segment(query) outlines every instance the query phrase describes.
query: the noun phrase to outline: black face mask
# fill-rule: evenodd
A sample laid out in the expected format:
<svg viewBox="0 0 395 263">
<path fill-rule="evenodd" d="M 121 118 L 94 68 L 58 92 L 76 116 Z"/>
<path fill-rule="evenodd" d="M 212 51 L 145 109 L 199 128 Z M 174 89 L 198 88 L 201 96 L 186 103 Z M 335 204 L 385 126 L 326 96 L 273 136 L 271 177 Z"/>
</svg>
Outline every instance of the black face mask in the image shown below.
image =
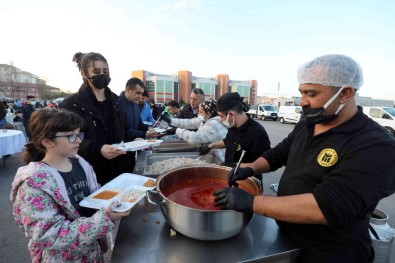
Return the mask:
<svg viewBox="0 0 395 263">
<path fill-rule="evenodd" d="M 108 76 L 110 75 L 102 74 L 100 75 L 96 75 L 91 78 L 90 79 L 93 85 L 98 89 L 103 89 L 107 87 L 108 87 L 109 84 L 111 80 L 112 79 Z"/>
<path fill-rule="evenodd" d="M 307 120 L 309 123 L 314 124 L 323 124 L 331 122 L 339 116 L 338 114 L 333 114 L 329 116 L 328 117 L 324 107 L 316 108 L 302 107 L 303 115 Z"/>
<path fill-rule="evenodd" d="M 305 117 L 309 123 L 314 124 L 325 124 L 330 122 L 334 120 L 339 116 L 338 112 L 345 106 L 345 104 L 341 104 L 335 113 L 329 116 L 327 116 L 326 108 L 329 106 L 340 93 L 343 89 L 342 87 L 337 93 L 332 96 L 323 107 L 315 108 L 311 108 L 304 106 L 302 108 L 303 113 L 303 117 Z"/>
</svg>

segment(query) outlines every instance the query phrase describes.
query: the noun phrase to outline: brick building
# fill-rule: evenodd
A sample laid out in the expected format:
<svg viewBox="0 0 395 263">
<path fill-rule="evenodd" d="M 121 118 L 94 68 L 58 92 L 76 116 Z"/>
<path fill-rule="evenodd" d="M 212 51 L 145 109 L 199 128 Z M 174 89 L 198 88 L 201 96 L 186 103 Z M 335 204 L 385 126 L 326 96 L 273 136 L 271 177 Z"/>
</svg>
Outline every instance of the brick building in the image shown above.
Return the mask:
<svg viewBox="0 0 395 263">
<path fill-rule="evenodd" d="M 0 64 L 0 97 L 16 99 L 24 98 L 28 95 L 32 95 L 38 98 L 47 98 L 55 94 L 60 94 L 60 90 L 61 89 L 46 85 L 46 81 L 41 79 L 37 76 L 29 72 L 23 71 L 17 68 L 12 65 L 4 64 Z"/>
</svg>

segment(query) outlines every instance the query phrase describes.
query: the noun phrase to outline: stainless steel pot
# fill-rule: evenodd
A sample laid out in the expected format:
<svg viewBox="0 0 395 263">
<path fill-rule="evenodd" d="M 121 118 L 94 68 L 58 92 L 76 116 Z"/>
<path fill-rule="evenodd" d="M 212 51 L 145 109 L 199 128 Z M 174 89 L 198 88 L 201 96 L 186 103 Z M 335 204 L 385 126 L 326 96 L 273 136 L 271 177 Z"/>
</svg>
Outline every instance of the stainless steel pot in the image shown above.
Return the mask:
<svg viewBox="0 0 395 263">
<path fill-rule="evenodd" d="M 252 213 L 243 213 L 232 210 L 204 210 L 187 207 L 176 203 L 170 200 L 163 194 L 163 190 L 188 178 L 193 178 L 201 176 L 225 179 L 231 168 L 222 166 L 211 167 L 205 166 L 191 165 L 178 168 L 165 173 L 158 177 L 157 182 L 156 191 L 147 191 L 147 198 L 149 202 L 155 204 L 159 203 L 162 213 L 170 226 L 180 233 L 192 238 L 202 240 L 222 240 L 233 236 L 239 233 L 250 221 L 253 215 Z M 255 178 L 249 178 L 242 181 L 238 181 L 239 184 L 244 186 L 252 193 L 257 195 L 262 193 L 262 187 L 260 181 Z M 153 201 L 154 194 L 159 201 Z"/>
</svg>

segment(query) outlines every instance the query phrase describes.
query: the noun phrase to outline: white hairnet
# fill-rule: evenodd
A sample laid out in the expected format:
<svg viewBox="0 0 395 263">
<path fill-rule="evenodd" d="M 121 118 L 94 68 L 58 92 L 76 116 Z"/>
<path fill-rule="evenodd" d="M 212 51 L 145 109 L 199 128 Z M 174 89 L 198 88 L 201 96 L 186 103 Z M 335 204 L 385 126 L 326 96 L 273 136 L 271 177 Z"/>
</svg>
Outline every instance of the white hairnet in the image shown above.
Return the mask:
<svg viewBox="0 0 395 263">
<path fill-rule="evenodd" d="M 337 87 L 350 86 L 357 90 L 363 85 L 363 78 L 362 69 L 356 61 L 349 57 L 343 55 L 331 54 L 315 58 L 311 61 L 306 63 L 299 67 L 297 74 L 299 84 L 304 84 L 308 83 L 313 84 L 317 84 L 325 86 L 333 86 Z"/>
</svg>

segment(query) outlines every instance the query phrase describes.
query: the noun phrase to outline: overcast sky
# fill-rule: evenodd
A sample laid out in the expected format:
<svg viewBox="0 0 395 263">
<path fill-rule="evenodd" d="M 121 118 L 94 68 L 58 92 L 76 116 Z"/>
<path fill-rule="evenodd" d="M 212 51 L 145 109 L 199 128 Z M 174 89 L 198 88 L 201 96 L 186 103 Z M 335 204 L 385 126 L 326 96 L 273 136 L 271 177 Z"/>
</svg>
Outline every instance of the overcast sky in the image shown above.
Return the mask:
<svg viewBox="0 0 395 263">
<path fill-rule="evenodd" d="M 108 59 L 112 81 L 109 87 L 116 93 L 122 91 L 133 70 L 143 69 L 161 74 L 173 74 L 180 70 L 190 70 L 197 77 L 214 77 L 218 74 L 226 73 L 234 80 L 258 80 L 258 95 L 276 95 L 278 82 L 280 81 L 280 95 L 298 95 L 298 84 L 296 80 L 296 70 L 299 65 L 318 56 L 333 53 L 345 54 L 352 57 L 360 63 L 364 72 L 364 82 L 359 95 L 395 100 L 394 82 L 395 68 L 395 0 L 373 1 L 290 1 L 222 1 L 218 0 L 206 1 L 136 1 L 126 0 L 122 1 L 76 0 L 61 1 L 27 0 L 2 0 L 0 4 L 0 63 L 9 64 L 11 60 L 16 67 L 33 73 L 47 80 L 47 84 L 60 88 L 65 91 L 77 91 L 82 82 L 80 74 L 71 59 L 76 52 L 99 52 Z"/>
</svg>

